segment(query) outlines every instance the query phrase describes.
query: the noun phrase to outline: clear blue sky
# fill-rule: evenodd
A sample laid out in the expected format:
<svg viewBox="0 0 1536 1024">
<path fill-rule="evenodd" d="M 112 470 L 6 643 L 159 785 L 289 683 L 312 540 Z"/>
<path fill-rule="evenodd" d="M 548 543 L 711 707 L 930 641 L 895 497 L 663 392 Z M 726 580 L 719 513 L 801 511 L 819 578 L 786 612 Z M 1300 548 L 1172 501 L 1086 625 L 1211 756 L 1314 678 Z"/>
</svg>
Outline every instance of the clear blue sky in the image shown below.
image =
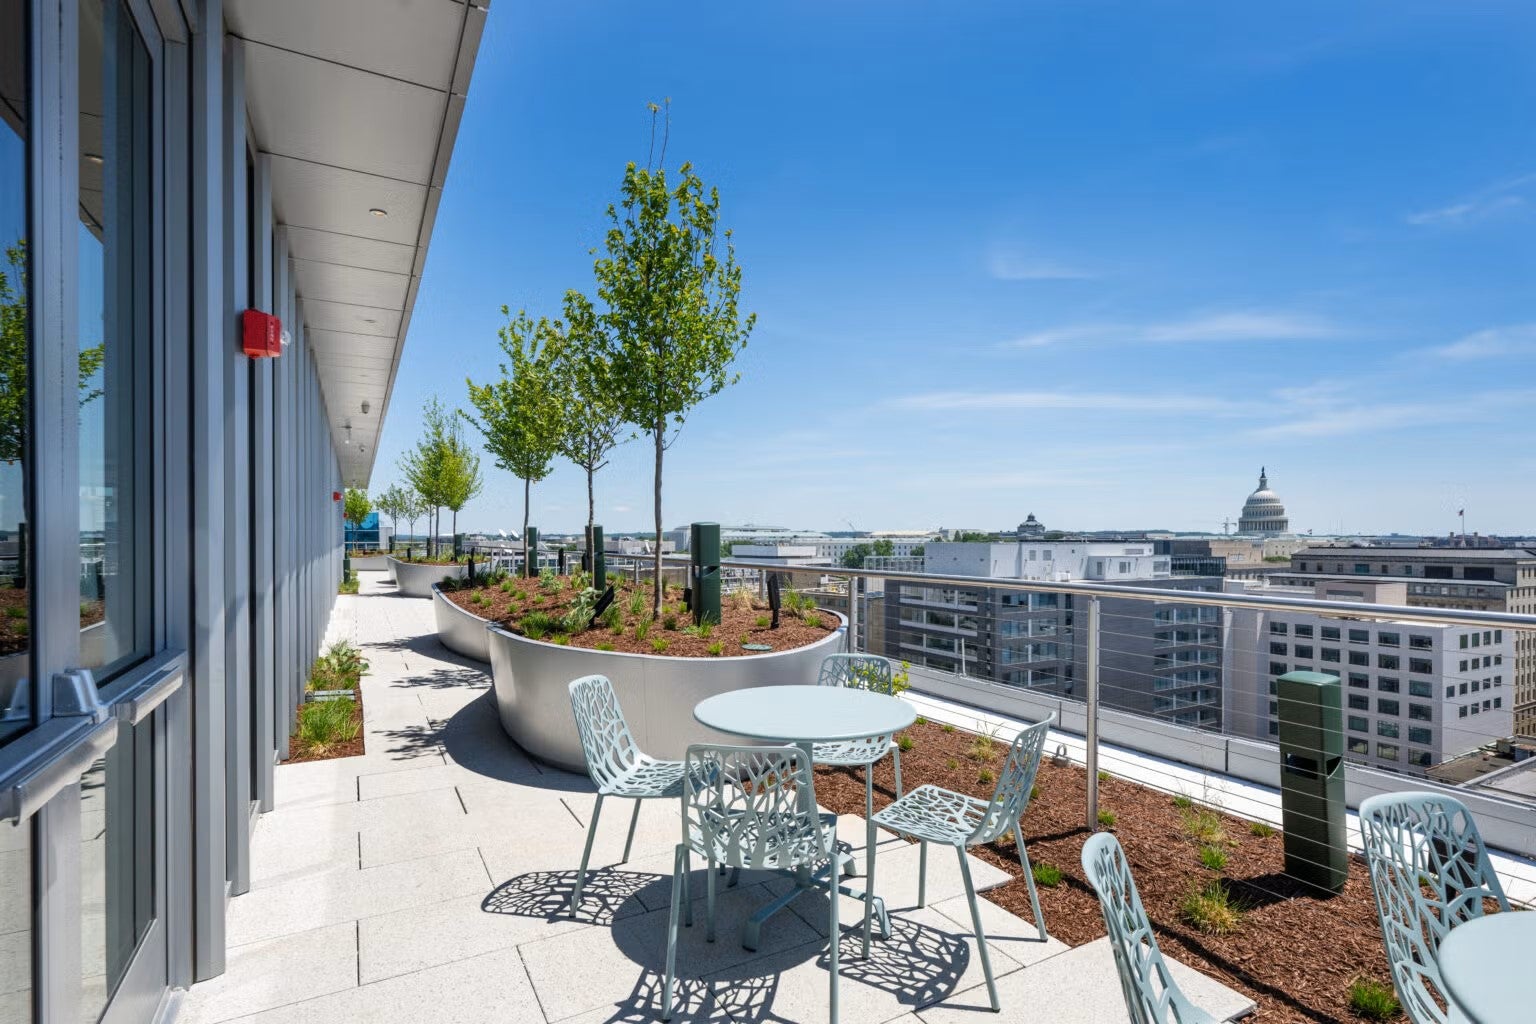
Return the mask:
<svg viewBox="0 0 1536 1024">
<path fill-rule="evenodd" d="M 745 269 L 743 304 L 760 315 L 736 385 L 697 409 L 667 457 L 666 525 L 699 519 L 827 528 L 1003 527 L 1033 512 L 1050 527 L 1216 529 L 1236 513 L 1264 463 L 1298 530 L 1443 532 L 1464 504 L 1468 530 L 1536 533 L 1536 18 L 1530 3 L 911 3 L 635 4 L 495 2 L 489 18 L 374 476 L 375 489 L 391 482 L 429 394 L 465 405 L 464 378 L 494 373 L 501 304 L 553 313 L 565 288 L 592 289 L 590 254 L 627 159 L 645 159 L 649 100 L 673 99 L 669 165 L 687 158 L 717 187 Z M 632 442 L 598 478 L 598 518 L 612 530 L 650 527 L 650 451 Z M 534 491 L 533 522 L 551 531 L 576 529 L 586 518 L 582 475 L 565 464 Z M 520 523 L 521 484 L 486 463 L 487 489 L 459 520 L 472 530 Z"/>
</svg>

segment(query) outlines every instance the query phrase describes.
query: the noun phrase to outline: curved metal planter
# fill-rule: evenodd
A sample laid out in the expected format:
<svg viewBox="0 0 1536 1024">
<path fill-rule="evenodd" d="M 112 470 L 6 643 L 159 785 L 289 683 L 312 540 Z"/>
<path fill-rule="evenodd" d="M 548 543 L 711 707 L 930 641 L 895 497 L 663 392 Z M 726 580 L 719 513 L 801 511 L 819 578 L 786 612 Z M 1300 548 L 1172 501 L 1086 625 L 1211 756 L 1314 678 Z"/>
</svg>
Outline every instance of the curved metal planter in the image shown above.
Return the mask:
<svg viewBox="0 0 1536 1024">
<path fill-rule="evenodd" d="M 841 626 L 816 643 L 792 650 L 745 657 L 693 658 L 600 651 L 529 640 L 491 624 L 487 632 L 497 706 L 503 729 L 534 758 L 582 774 L 586 769 L 570 705 L 569 681 L 590 674 L 602 674 L 612 682 L 635 740 L 646 753 L 659 758 L 681 759 L 688 744 L 711 741 L 740 744 L 745 740 L 704 728 L 692 718 L 695 704 L 715 694 L 756 686 L 815 684 L 823 656 L 845 649 L 847 620 L 839 614 Z"/>
<path fill-rule="evenodd" d="M 354 557 L 350 559 L 350 566 L 355 571 L 385 571 L 390 568 L 386 563 L 389 556 L 385 555 L 375 555 L 363 557 Z"/>
<path fill-rule="evenodd" d="M 445 647 L 464 656 L 483 662 L 491 661 L 488 649 L 488 627 L 492 626 L 489 621 L 465 610 L 445 597 L 436 583 L 431 588 L 438 637 Z"/>
<path fill-rule="evenodd" d="M 432 587 L 448 576 L 461 579 L 467 576 L 468 566 L 464 564 L 442 565 L 407 563 L 388 556 L 387 561 L 398 585 L 398 592 L 405 596 L 426 598 L 431 596 Z"/>
</svg>

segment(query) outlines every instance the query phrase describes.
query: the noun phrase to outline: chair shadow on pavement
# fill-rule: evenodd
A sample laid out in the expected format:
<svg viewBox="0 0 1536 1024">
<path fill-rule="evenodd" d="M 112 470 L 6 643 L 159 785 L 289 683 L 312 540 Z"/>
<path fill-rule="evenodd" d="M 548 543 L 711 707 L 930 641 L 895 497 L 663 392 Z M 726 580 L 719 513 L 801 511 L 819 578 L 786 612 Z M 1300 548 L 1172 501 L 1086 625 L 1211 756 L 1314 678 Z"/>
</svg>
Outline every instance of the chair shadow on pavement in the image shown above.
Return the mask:
<svg viewBox="0 0 1536 1024">
<path fill-rule="evenodd" d="M 761 884 L 719 889 L 717 937 L 712 947 L 705 943 L 703 868 L 696 868 L 691 878 L 695 918 L 693 927 L 679 927 L 675 1020 L 761 1024 L 789 1024 L 797 1020 L 774 1008 L 782 974 L 811 965 L 825 973 L 829 962 L 824 940 L 814 939 L 773 947 L 770 921 L 764 932 L 765 953 L 746 952 L 736 941 L 743 919 L 769 895 Z M 614 1006 L 603 1024 L 625 1024 L 658 1020 L 665 967 L 668 877 L 613 868 L 590 871 L 584 890 L 579 921 L 610 929 L 615 946 L 640 970 L 632 990 Z M 908 1012 L 953 996 L 971 963 L 971 949 L 964 936 L 896 917 L 889 941 L 873 940 L 868 960 L 862 958 L 861 927 L 844 927 L 840 945 L 842 990 L 863 984 L 889 994 Z M 482 902 L 483 912 L 524 916 L 552 922 L 565 920 L 576 877 L 575 870 L 529 872 L 498 885 Z M 807 922 L 824 916 L 825 902 L 812 898 L 784 914 Z M 823 972 L 815 984 L 819 991 L 827 982 Z"/>
</svg>

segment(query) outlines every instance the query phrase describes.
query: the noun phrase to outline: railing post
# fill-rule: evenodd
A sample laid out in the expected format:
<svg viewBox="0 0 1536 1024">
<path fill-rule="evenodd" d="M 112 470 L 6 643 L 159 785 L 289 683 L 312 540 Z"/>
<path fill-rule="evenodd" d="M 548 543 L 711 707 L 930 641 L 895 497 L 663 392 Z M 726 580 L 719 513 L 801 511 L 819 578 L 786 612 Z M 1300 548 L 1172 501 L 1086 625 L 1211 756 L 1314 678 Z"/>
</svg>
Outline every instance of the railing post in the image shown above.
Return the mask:
<svg viewBox="0 0 1536 1024">
<path fill-rule="evenodd" d="M 1085 761 L 1087 772 L 1087 796 L 1086 823 L 1089 830 L 1094 832 L 1098 827 L 1098 718 L 1100 641 L 1100 599 L 1092 596 L 1088 601 L 1086 618 L 1085 661 L 1086 690 Z"/>
<path fill-rule="evenodd" d="M 859 619 L 858 600 L 857 595 L 859 579 L 855 576 L 850 575 L 848 579 L 849 607 L 848 620 L 849 618 L 848 649 L 849 653 L 857 653 L 861 650 L 858 639 Z"/>
</svg>

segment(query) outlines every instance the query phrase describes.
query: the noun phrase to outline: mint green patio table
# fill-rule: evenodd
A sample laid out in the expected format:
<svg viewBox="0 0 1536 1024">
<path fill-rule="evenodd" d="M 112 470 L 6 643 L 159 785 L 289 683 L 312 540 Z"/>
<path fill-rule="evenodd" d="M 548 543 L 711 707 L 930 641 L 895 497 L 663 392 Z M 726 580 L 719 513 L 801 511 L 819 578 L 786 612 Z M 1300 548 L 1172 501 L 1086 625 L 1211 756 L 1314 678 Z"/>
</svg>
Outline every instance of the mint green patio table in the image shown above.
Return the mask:
<svg viewBox="0 0 1536 1024">
<path fill-rule="evenodd" d="M 1467 920 L 1451 930 L 1440 946 L 1438 957 L 1439 973 L 1452 1002 L 1449 1020 L 1481 1024 L 1518 1024 L 1536 1019 L 1532 1006 L 1529 972 L 1536 952 L 1536 912 L 1507 911 Z"/>
<path fill-rule="evenodd" d="M 712 729 L 757 740 L 793 743 L 801 748 L 809 759 L 814 761 L 814 744 L 885 737 L 887 743 L 901 730 L 913 724 L 917 715 L 915 707 L 900 698 L 861 689 L 808 685 L 745 688 L 720 694 L 700 702 L 694 709 L 695 720 Z M 742 945 L 749 950 L 757 949 L 762 923 L 811 886 L 823 886 L 822 882 L 801 872 L 795 888 L 756 911 L 742 926 Z M 878 917 L 882 937 L 889 937 L 889 922 L 883 901 L 873 894 L 874 882 L 872 872 L 865 877 L 868 892 L 839 884 L 839 892 L 866 902 L 865 950 L 867 955 L 870 910 Z M 866 828 L 866 851 L 875 846 L 876 826 L 871 819 Z M 815 813 L 814 805 L 805 811 Z"/>
</svg>

